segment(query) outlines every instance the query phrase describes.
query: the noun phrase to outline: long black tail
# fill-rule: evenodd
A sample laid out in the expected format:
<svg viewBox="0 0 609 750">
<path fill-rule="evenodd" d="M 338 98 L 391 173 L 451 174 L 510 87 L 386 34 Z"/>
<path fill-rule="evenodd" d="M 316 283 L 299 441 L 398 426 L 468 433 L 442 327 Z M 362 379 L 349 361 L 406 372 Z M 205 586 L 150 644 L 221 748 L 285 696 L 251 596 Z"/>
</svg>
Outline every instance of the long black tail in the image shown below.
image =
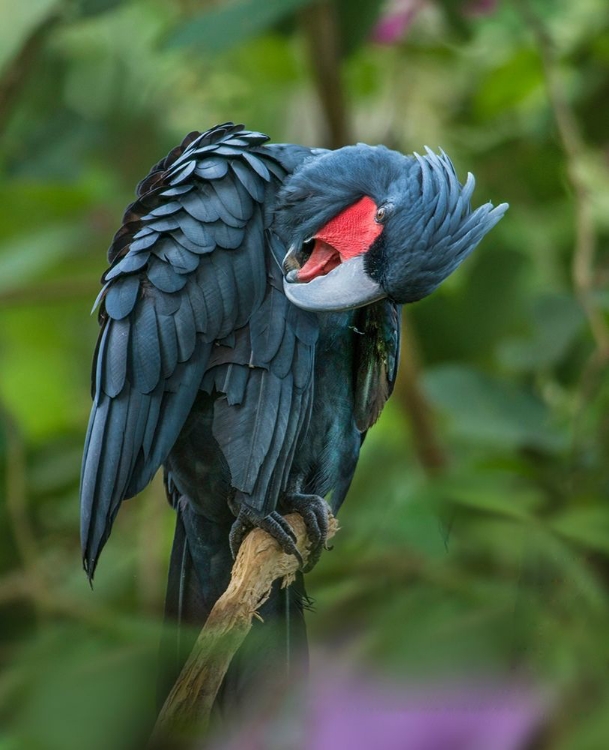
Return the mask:
<svg viewBox="0 0 609 750">
<path fill-rule="evenodd" d="M 227 588 L 233 563 L 228 542 L 230 526 L 215 524 L 193 510 L 186 498 L 181 498 L 177 508 L 177 520 L 170 563 L 165 608 L 166 624 L 161 651 L 164 666 L 159 698 L 163 701 L 174 683 L 200 631 L 216 601 Z M 231 663 L 216 700 L 215 711 L 217 715 L 231 716 L 237 711 L 265 699 L 289 681 L 301 679 L 307 667 L 307 641 L 303 607 L 306 597 L 303 578 L 299 573 L 295 582 L 285 590 L 276 582 L 269 598 L 259 611 L 263 621 L 254 620 L 252 629 Z"/>
</svg>

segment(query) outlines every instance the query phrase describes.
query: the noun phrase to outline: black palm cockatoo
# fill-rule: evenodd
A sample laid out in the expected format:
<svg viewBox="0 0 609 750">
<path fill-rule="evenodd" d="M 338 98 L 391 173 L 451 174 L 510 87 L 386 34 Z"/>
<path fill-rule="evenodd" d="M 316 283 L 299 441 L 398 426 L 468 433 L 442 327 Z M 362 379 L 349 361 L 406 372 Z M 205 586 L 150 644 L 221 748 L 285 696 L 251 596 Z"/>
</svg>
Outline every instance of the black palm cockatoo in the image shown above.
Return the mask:
<svg viewBox="0 0 609 750">
<path fill-rule="evenodd" d="M 267 137 L 230 123 L 187 136 L 141 183 L 109 250 L 110 266 L 99 298 L 101 330 L 93 368 L 93 404 L 84 453 L 81 488 L 82 545 L 85 569 L 91 579 L 121 503 L 141 491 L 163 465 L 168 498 L 178 514 L 165 603 L 169 617 L 201 625 L 229 580 L 233 556 L 245 533 L 254 525 L 268 530 L 286 551 L 297 554 L 292 531 L 282 515 L 296 509 L 305 519 L 315 560 L 324 542 L 327 525 L 326 495 L 336 513 L 348 491 L 366 431 L 376 420 L 393 387 L 398 359 L 400 306 L 427 296 L 460 264 L 502 216 L 508 206 L 470 208 L 474 177 L 461 186 L 447 155 L 406 156 L 386 148 L 360 144 L 332 151 L 269 143 Z M 278 589 L 264 606 L 265 619 L 281 618 L 291 606 L 289 644 L 303 642 L 302 576 L 286 595 Z M 226 691 L 238 691 L 249 677 L 236 665 L 226 677 Z M 272 645 L 259 650 L 260 660 L 273 664 Z"/>
</svg>

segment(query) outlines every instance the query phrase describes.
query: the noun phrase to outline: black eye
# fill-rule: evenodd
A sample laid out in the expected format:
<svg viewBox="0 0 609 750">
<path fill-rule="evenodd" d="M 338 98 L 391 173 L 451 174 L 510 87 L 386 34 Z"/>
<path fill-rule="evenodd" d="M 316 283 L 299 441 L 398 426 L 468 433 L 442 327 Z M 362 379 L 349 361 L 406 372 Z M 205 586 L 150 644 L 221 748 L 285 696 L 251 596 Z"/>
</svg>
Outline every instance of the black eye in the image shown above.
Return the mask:
<svg viewBox="0 0 609 750">
<path fill-rule="evenodd" d="M 378 223 L 383 223 L 387 217 L 388 213 L 386 207 L 382 206 L 381 207 L 377 209 L 375 216 L 375 221 Z"/>
</svg>

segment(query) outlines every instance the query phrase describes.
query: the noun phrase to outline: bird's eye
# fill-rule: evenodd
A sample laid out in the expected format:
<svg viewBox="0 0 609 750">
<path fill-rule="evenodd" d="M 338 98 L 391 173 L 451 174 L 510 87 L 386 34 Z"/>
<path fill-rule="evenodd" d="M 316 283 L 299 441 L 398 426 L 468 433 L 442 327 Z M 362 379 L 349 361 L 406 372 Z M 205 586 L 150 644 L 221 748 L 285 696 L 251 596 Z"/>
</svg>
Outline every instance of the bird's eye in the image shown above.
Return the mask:
<svg viewBox="0 0 609 750">
<path fill-rule="evenodd" d="M 386 207 L 382 206 L 381 207 L 377 209 L 375 216 L 375 221 L 378 223 L 383 223 L 387 217 L 388 212 L 387 211 Z"/>
</svg>

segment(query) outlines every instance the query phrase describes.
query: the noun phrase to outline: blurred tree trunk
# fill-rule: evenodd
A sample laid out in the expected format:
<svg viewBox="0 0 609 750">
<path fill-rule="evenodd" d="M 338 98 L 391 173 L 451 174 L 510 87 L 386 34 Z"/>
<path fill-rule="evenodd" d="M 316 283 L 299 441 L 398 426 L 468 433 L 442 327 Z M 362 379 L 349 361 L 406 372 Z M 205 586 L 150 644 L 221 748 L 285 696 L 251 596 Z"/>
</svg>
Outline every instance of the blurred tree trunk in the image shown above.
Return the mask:
<svg viewBox="0 0 609 750">
<path fill-rule="evenodd" d="M 333 149 L 349 144 L 351 140 L 341 78 L 341 39 L 335 3 L 322 1 L 309 6 L 300 13 L 301 22 L 308 47 L 310 64 L 313 78 L 324 116 L 326 132 L 325 144 Z"/>
<path fill-rule="evenodd" d="M 433 418 L 432 410 L 422 388 L 420 375 L 421 367 L 416 340 L 412 324 L 404 310 L 399 371 L 395 389 L 395 395 L 401 407 L 408 417 L 411 424 L 413 444 L 420 463 L 426 474 L 430 477 L 438 476 L 446 469 L 448 460 L 439 438 Z"/>
<path fill-rule="evenodd" d="M 22 45 L 13 58 L 7 65 L 0 79 L 0 137 L 2 136 L 10 119 L 14 106 L 36 63 L 49 35 L 61 18 L 56 10 L 40 22 L 23 41 Z"/>
</svg>

